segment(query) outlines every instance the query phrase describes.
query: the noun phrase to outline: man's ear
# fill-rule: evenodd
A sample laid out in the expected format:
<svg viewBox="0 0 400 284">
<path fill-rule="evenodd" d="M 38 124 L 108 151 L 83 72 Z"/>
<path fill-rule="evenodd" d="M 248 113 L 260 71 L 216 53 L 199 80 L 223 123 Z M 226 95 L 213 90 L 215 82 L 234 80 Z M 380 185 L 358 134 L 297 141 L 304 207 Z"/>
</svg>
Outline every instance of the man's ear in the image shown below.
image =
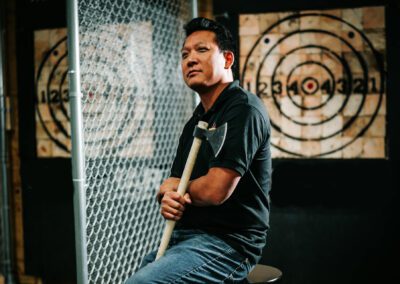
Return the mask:
<svg viewBox="0 0 400 284">
<path fill-rule="evenodd" d="M 225 61 L 225 65 L 224 67 L 225 69 L 229 69 L 233 66 L 234 62 L 234 55 L 232 51 L 225 51 L 224 54 Z"/>
</svg>

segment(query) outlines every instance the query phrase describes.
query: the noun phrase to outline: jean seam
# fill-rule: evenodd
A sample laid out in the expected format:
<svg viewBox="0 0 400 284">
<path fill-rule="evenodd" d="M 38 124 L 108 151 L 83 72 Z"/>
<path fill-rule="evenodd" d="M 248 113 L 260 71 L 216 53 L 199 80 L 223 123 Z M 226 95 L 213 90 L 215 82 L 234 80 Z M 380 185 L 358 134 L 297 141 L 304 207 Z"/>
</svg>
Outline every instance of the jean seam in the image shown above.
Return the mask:
<svg viewBox="0 0 400 284">
<path fill-rule="evenodd" d="M 177 278 L 170 282 L 168 282 L 168 284 L 175 283 L 180 280 L 184 277 L 191 274 L 192 273 L 199 270 L 210 263 L 214 261 L 219 259 L 221 257 L 225 255 L 227 255 L 234 251 L 232 250 L 234 249 L 228 249 L 228 251 L 224 253 L 222 253 L 210 260 L 197 267 L 186 273 L 181 275 Z"/>
<path fill-rule="evenodd" d="M 249 261 L 248 260 L 246 257 L 230 274 L 222 281 L 225 282 L 229 277 L 230 279 L 237 270 L 238 272 L 238 269 L 242 268 L 245 262 Z"/>
</svg>

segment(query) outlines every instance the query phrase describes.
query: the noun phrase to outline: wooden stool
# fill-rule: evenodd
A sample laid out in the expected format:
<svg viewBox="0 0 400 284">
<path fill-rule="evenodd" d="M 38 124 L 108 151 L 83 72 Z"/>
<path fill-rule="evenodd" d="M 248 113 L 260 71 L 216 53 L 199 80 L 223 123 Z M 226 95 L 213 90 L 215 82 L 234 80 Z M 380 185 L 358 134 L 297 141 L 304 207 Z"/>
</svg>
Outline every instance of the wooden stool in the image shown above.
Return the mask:
<svg viewBox="0 0 400 284">
<path fill-rule="evenodd" d="M 280 280 L 282 276 L 282 271 L 272 266 L 257 264 L 254 269 L 250 272 L 247 278 L 247 279 L 250 283 L 254 284 L 259 283 L 257 284 L 268 283 L 274 283 Z"/>
</svg>

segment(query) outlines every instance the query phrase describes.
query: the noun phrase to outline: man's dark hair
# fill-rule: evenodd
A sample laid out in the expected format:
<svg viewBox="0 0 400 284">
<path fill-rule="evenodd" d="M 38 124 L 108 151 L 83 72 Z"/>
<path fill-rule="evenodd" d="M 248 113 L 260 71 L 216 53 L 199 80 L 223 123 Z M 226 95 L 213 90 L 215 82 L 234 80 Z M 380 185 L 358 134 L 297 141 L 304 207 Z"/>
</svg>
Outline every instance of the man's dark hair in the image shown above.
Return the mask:
<svg viewBox="0 0 400 284">
<path fill-rule="evenodd" d="M 232 36 L 231 32 L 223 25 L 215 21 L 205 18 L 199 17 L 193 19 L 187 23 L 184 27 L 185 32 L 187 37 L 193 33 L 197 31 L 202 31 L 204 30 L 214 32 L 216 38 L 216 42 L 218 46 L 221 51 L 229 51 L 233 52 L 236 58 L 235 43 Z"/>
</svg>

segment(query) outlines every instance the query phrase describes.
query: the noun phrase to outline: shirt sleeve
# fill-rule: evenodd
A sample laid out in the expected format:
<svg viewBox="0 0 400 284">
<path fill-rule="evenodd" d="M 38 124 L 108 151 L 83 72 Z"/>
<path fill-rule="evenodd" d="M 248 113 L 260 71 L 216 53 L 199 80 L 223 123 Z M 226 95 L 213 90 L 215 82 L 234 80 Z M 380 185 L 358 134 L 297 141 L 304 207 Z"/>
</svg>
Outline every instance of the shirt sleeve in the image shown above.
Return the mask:
<svg viewBox="0 0 400 284">
<path fill-rule="evenodd" d="M 237 105 L 228 110 L 222 119 L 221 125 L 226 122 L 228 127 L 225 142 L 218 156 L 210 160 L 209 167 L 222 167 L 234 170 L 242 176 L 246 173 L 261 144 L 265 141 L 265 135 L 267 135 L 265 119 L 259 111 L 255 108 L 245 104 Z"/>
</svg>

